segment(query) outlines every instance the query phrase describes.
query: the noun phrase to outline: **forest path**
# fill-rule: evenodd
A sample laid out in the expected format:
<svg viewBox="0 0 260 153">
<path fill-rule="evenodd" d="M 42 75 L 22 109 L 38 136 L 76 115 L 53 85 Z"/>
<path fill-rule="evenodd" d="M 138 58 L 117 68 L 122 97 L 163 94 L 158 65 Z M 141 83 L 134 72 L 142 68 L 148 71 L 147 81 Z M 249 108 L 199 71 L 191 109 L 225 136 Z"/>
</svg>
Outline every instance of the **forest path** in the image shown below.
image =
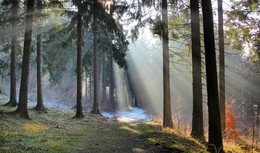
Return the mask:
<svg viewBox="0 0 260 153">
<path fill-rule="evenodd" d="M 79 144 L 76 149 L 75 152 L 80 153 L 106 153 L 104 152 L 113 153 L 118 153 L 139 152 L 146 152 L 144 148 L 145 148 L 145 146 L 142 142 L 139 136 L 140 132 L 137 128 L 138 128 L 139 124 L 138 122 L 132 123 L 120 123 L 112 121 L 106 121 L 104 122 L 98 122 L 92 123 L 90 123 L 97 128 L 92 128 L 84 137 Z"/>
<path fill-rule="evenodd" d="M 191 152 L 205 152 L 204 147 L 189 139 L 172 134 L 173 133 L 162 132 L 160 124 L 153 122 L 140 122 L 142 121 L 128 122 L 116 121 L 108 120 L 104 121 L 100 120 L 97 122 L 91 122 L 92 126 L 97 128 L 92 128 L 81 140 L 73 152 L 80 153 L 151 153 L 168 153 Z"/>
</svg>

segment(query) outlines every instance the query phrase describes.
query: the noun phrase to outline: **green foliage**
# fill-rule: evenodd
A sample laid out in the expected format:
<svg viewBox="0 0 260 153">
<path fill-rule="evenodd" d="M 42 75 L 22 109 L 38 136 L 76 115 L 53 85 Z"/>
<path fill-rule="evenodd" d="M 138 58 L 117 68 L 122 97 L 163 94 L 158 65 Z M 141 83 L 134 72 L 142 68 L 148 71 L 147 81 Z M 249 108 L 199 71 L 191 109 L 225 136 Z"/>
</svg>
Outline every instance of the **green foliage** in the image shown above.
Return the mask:
<svg viewBox="0 0 260 153">
<path fill-rule="evenodd" d="M 172 3 L 170 8 L 172 13 L 169 16 L 169 31 L 170 35 L 169 37 L 174 40 L 187 40 L 187 38 L 189 38 L 191 34 L 190 31 L 190 9 L 187 1 L 177 1 L 179 2 L 174 2 Z"/>
<path fill-rule="evenodd" d="M 9 54 L 3 53 L 5 51 L 1 51 L 0 56 L 0 76 L 3 77 L 7 76 L 9 73 L 9 66 L 10 68 L 9 64 L 10 64 L 8 60 L 9 60 Z"/>
<path fill-rule="evenodd" d="M 83 60 L 82 59 L 83 63 L 82 64 L 86 71 L 87 70 L 91 70 L 93 66 L 93 58 L 94 56 L 93 51 L 88 51 L 85 55 L 84 53 Z"/>
<path fill-rule="evenodd" d="M 0 36 L 1 34 L 0 41 L 0 52 L 1 50 L 0 57 L 0 76 L 2 77 L 6 77 L 10 72 L 10 63 L 11 57 L 10 59 L 11 47 L 11 39 L 12 29 L 11 22 L 12 22 L 14 18 L 12 15 L 12 11 L 9 11 L 12 9 L 13 5 L 13 1 L 11 0 L 2 0 L 4 1 L 0 1 Z M 18 44 L 17 49 L 18 49 L 16 55 L 18 57 L 17 62 L 18 60 L 17 64 L 20 65 L 20 61 L 21 57 L 20 55 L 21 51 L 21 47 L 23 47 Z M 19 19 L 21 18 L 19 17 L 18 21 L 19 25 L 22 25 L 23 24 L 23 20 Z M 18 40 L 21 36 L 21 33 L 19 32 L 17 34 L 18 36 Z"/>
<path fill-rule="evenodd" d="M 122 51 L 118 48 L 115 46 L 112 48 L 113 52 L 113 56 L 116 62 L 121 68 L 125 66 L 126 66 L 126 61 L 124 57 L 125 57 L 126 53 Z"/>
<path fill-rule="evenodd" d="M 43 57 L 45 65 L 44 66 L 45 71 L 48 71 L 50 75 L 50 79 L 51 83 L 58 83 L 62 77 L 62 75 L 66 72 L 72 68 L 68 65 L 72 63 L 73 56 L 75 56 L 75 53 L 71 52 L 68 50 L 64 50 L 53 46 L 52 49 L 46 50 L 45 54 Z"/>
<path fill-rule="evenodd" d="M 121 1 L 123 2 L 117 2 L 117 4 L 113 4 L 110 9 L 110 14 L 114 14 L 114 13 L 118 15 L 119 19 L 121 19 L 122 15 L 128 10 L 129 6 L 128 6 L 126 1 Z"/>
<path fill-rule="evenodd" d="M 102 43 L 104 48 L 103 47 L 104 50 L 108 49 L 112 50 L 113 54 L 114 61 L 121 67 L 122 67 L 126 66 L 126 62 L 125 58 L 127 50 L 128 44 L 129 44 L 127 40 L 126 39 L 122 26 L 118 24 L 116 20 L 112 17 L 112 14 L 108 14 L 104 9 L 103 6 L 98 5 L 98 8 L 102 11 L 98 11 L 99 13 L 97 14 L 98 22 L 98 29 L 104 29 L 99 37 L 99 39 L 101 38 L 102 40 L 97 41 L 101 43 Z M 123 9 L 117 12 L 117 13 L 122 13 L 122 10 L 125 10 L 120 7 L 117 7 L 117 9 Z M 116 12 L 115 7 L 113 11 Z M 120 17 L 121 14 L 119 14 Z"/>
<path fill-rule="evenodd" d="M 158 16 L 157 16 L 154 21 L 153 24 L 152 29 L 151 27 L 151 32 L 156 35 L 158 35 L 161 39 L 162 36 L 162 32 L 164 28 L 165 30 L 165 25 L 166 27 L 165 23 L 163 23 L 162 19 Z"/>
<path fill-rule="evenodd" d="M 123 32 L 122 28 L 111 15 L 106 12 L 101 3 L 98 2 L 98 5 L 94 7 L 94 1 L 83 1 L 81 5 L 82 9 L 82 14 L 84 23 L 83 25 L 84 33 L 83 44 L 84 42 L 83 51 L 83 66 L 88 68 L 90 70 L 93 64 L 91 60 L 92 60 L 93 41 L 93 36 L 91 32 L 94 28 L 90 26 L 93 23 L 92 19 L 93 13 L 96 13 L 97 21 L 98 49 L 101 53 L 102 50 L 106 51 L 113 50 L 114 59 L 120 66 L 124 66 L 126 63 L 124 58 L 126 54 L 128 42 L 127 42 Z M 45 71 L 50 73 L 50 79 L 52 83 L 57 83 L 61 78 L 63 73 L 67 71 L 75 71 L 75 66 L 67 67 L 72 63 L 76 63 L 75 58 L 76 47 L 77 15 L 77 10 L 69 10 L 64 11 L 64 15 L 59 18 L 66 18 L 70 21 L 61 24 L 58 26 L 53 28 L 45 34 L 46 36 L 45 46 L 46 50 L 44 56 L 45 67 Z M 72 1 L 75 6 L 78 6 L 78 1 Z M 117 47 L 112 47 L 113 45 Z M 94 8 L 96 9 L 94 12 Z M 118 10 L 114 10 L 115 12 Z"/>
<path fill-rule="evenodd" d="M 249 60 L 253 62 L 259 62 L 260 57 L 259 59 L 260 54 L 259 49 L 260 37 L 259 22 L 259 9 L 259 2 L 258 2 L 254 0 L 242 1 L 243 0 L 236 1 L 232 0 L 231 3 L 231 11 L 226 12 L 226 16 L 227 16 L 225 25 L 227 28 L 226 33 L 227 43 L 234 48 L 244 51 L 245 57 Z"/>
<path fill-rule="evenodd" d="M 47 71 L 50 75 L 49 80 L 54 84 L 59 82 L 62 77 L 62 75 L 75 67 L 76 66 L 72 67 L 70 66 L 73 62 L 74 64 L 76 54 L 75 49 L 76 51 L 76 45 L 71 42 L 75 42 L 75 40 L 70 35 L 71 32 L 69 30 L 65 35 L 65 30 L 64 28 L 60 29 L 60 27 L 54 27 L 47 33 L 44 33 L 45 39 L 46 41 L 43 42 L 44 48 L 43 58 L 44 62 L 43 69 L 46 74 Z M 49 33 L 52 33 L 51 36 Z"/>
</svg>

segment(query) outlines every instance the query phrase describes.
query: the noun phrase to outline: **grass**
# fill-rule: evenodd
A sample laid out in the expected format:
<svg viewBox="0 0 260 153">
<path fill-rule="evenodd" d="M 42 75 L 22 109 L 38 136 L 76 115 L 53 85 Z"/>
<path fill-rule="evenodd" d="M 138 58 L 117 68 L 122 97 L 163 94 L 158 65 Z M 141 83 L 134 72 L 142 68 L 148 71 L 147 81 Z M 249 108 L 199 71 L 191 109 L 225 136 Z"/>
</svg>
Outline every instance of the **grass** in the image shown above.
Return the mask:
<svg viewBox="0 0 260 153">
<path fill-rule="evenodd" d="M 65 112 L 56 109 L 52 109 L 47 113 L 39 113 L 33 110 L 30 110 L 29 113 L 32 119 L 33 120 L 23 120 L 14 116 L 9 115 L 1 114 L 0 119 L 0 142 L 1 146 L 0 148 L 0 152 L 68 152 L 71 148 L 69 147 L 76 144 L 81 138 L 85 132 L 87 132 L 88 128 L 83 128 L 83 125 L 78 123 L 84 121 L 72 120 L 71 118 L 72 112 Z"/>
<path fill-rule="evenodd" d="M 112 120 L 108 120 L 100 116 L 84 112 L 84 118 L 80 119 L 72 119 L 76 112 L 69 110 L 53 109 L 49 109 L 47 113 L 40 113 L 33 110 L 29 110 L 29 115 L 32 120 L 24 120 L 14 116 L 5 114 L 4 112 L 13 111 L 15 108 L 0 106 L 0 153 L 19 153 L 21 152 L 36 153 L 99 153 L 103 152 L 110 153 L 121 153 L 140 152 L 149 153 L 188 152 L 202 153 L 207 151 L 205 147 L 196 141 L 188 137 L 185 137 L 168 130 L 162 130 L 160 125 L 156 122 L 119 122 Z M 232 148 L 231 152 L 241 152 L 236 148 Z M 227 149 L 230 146 L 226 146 Z"/>
</svg>

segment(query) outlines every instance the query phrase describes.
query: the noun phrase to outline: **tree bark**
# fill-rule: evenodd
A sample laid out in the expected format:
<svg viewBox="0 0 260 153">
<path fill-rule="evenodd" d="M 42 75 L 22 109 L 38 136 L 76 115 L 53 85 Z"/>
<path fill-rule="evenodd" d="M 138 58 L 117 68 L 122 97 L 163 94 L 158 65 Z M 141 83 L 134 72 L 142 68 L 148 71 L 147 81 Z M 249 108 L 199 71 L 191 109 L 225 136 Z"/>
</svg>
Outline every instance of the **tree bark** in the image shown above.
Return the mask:
<svg viewBox="0 0 260 153">
<path fill-rule="evenodd" d="M 113 65 L 113 54 L 112 49 L 111 49 L 109 57 L 110 76 L 108 77 L 110 77 L 110 81 L 109 86 L 110 84 L 109 89 L 109 100 L 113 110 L 115 110 L 116 106 L 115 107 L 114 92 L 114 80 Z"/>
<path fill-rule="evenodd" d="M 94 0 L 94 5 L 93 22 L 93 33 L 94 41 L 93 39 L 94 43 L 93 41 L 94 49 L 94 98 L 93 107 L 91 113 L 96 114 L 100 114 L 99 107 L 99 101 L 98 103 L 99 97 L 99 80 L 98 65 L 99 61 L 98 63 L 98 56 L 97 43 L 96 41 L 97 37 L 96 33 L 97 29 L 96 24 L 96 7 L 97 3 L 96 0 Z"/>
<path fill-rule="evenodd" d="M 219 83 L 220 81 L 219 86 L 220 92 L 219 99 L 220 107 L 221 121 L 222 133 L 225 134 L 225 126 L 226 121 L 225 116 L 225 67 L 224 42 L 224 38 L 223 21 L 223 13 L 222 0 L 218 0 L 218 26 L 219 32 L 218 30 L 219 38 Z"/>
<path fill-rule="evenodd" d="M 87 68 L 85 68 L 85 76 L 86 74 L 85 81 L 85 101 L 88 101 L 88 90 L 89 86 L 88 88 L 89 83 L 88 85 L 88 79 Z"/>
<path fill-rule="evenodd" d="M 205 53 L 206 61 L 206 65 L 207 87 L 208 106 L 209 124 L 209 140 L 208 151 L 213 153 L 218 152 L 223 152 L 223 144 L 222 140 L 221 123 L 220 115 L 219 102 L 217 73 L 216 62 L 216 54 L 215 50 L 214 33 L 213 20 L 212 9 L 212 5 L 210 0 L 202 0 L 203 23 L 204 35 Z"/>
<path fill-rule="evenodd" d="M 162 18 L 164 25 L 163 34 L 162 32 L 163 40 L 163 107 L 163 127 L 173 127 L 172 117 L 171 110 L 171 102 L 170 87 L 170 83 L 169 64 L 169 47 L 168 28 L 168 15 L 167 4 L 167 0 L 162 0 Z"/>
<path fill-rule="evenodd" d="M 11 21 L 12 29 L 12 36 L 11 41 L 12 45 L 11 50 L 11 56 L 10 73 L 10 99 L 8 103 L 4 104 L 5 106 L 9 106 L 13 107 L 17 106 L 17 102 L 16 97 L 17 93 L 16 92 L 16 60 L 17 44 L 18 46 L 17 40 L 18 28 L 17 30 L 18 18 L 19 0 L 13 0 L 12 5 L 12 17 Z"/>
<path fill-rule="evenodd" d="M 37 104 L 35 108 L 37 110 L 45 110 L 44 103 L 43 103 L 42 86 L 42 75 L 41 70 L 42 66 L 41 65 L 42 49 L 42 37 L 41 30 L 43 29 L 39 28 L 38 30 L 39 32 L 37 36 Z"/>
<path fill-rule="evenodd" d="M 82 103 L 82 23 L 81 6 L 81 0 L 80 0 L 78 4 L 78 11 L 77 18 L 78 16 L 77 33 L 77 100 L 76 113 L 75 118 L 81 118 L 85 116 L 83 116 Z"/>
<path fill-rule="evenodd" d="M 38 28 L 37 43 L 37 104 L 35 108 L 36 110 L 45 111 L 46 111 L 46 109 L 44 105 L 42 91 L 42 58 L 42 28 L 40 24 L 39 25 L 40 27 Z M 42 0 L 39 0 L 37 6 L 38 15 L 41 16 L 42 14 Z"/>
<path fill-rule="evenodd" d="M 202 86 L 201 65 L 201 54 L 200 33 L 200 28 L 199 7 L 199 1 L 197 0 L 192 0 L 191 3 L 191 23 L 192 43 L 192 60 L 193 88 L 193 106 L 192 125 L 192 129 L 191 136 L 194 138 L 204 141 L 203 117 L 203 113 L 202 92 Z"/>
<path fill-rule="evenodd" d="M 106 70 L 105 72 L 106 69 L 105 64 L 106 66 L 105 57 L 106 55 L 104 51 L 103 50 L 103 54 L 101 59 L 102 59 L 101 63 L 102 61 L 102 103 L 104 104 L 106 101 Z"/>
<path fill-rule="evenodd" d="M 93 65 L 90 71 L 90 74 L 89 81 L 90 79 L 89 84 L 89 96 L 92 101 L 93 95 L 92 91 L 93 87 Z"/>
<path fill-rule="evenodd" d="M 22 64 L 22 68 L 21 85 L 20 90 L 18 107 L 15 112 L 17 113 L 23 118 L 29 119 L 28 110 L 27 112 L 28 100 L 28 84 L 29 80 L 30 62 L 31 51 L 32 33 L 32 29 L 34 13 L 34 0 L 28 0 L 27 3 L 26 19 L 25 24 L 25 29 L 24 44 L 24 48 Z"/>
</svg>

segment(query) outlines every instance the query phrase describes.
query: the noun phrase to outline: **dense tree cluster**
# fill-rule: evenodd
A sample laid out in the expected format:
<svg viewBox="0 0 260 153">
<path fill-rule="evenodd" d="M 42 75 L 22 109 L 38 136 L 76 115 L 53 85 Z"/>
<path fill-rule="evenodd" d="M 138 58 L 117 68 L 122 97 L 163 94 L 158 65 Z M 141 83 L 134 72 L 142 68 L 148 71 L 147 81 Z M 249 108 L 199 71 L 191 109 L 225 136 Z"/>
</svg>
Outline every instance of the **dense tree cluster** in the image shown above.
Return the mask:
<svg viewBox="0 0 260 153">
<path fill-rule="evenodd" d="M 28 98 L 28 87 L 31 57 L 34 39 L 37 42 L 37 90 L 37 105 L 34 109 L 41 110 L 45 110 L 43 99 L 41 86 L 42 72 L 42 55 L 44 62 L 43 71 L 48 73 L 50 81 L 54 83 L 58 83 L 64 73 L 70 69 L 74 69 L 76 66 L 68 66 L 73 62 L 77 63 L 77 97 L 77 110 L 76 117 L 82 116 L 82 63 L 85 63 L 85 70 L 90 70 L 90 66 L 94 72 L 94 95 L 98 94 L 99 82 L 99 74 L 100 64 L 99 59 L 106 53 L 111 52 L 110 56 L 113 56 L 116 62 L 123 68 L 126 64 L 124 58 L 126 54 L 128 44 L 121 27 L 112 16 L 116 9 L 112 11 L 108 9 L 105 1 L 100 2 L 95 0 L 91 1 L 37 1 L 37 3 L 34 0 L 26 2 L 25 10 L 27 13 L 24 23 L 25 27 L 24 34 L 24 45 L 22 63 L 22 70 L 19 100 L 17 112 L 22 116 L 28 118 L 27 108 Z M 11 51 L 11 80 L 11 94 L 10 101 L 6 105 L 16 106 L 16 58 L 18 43 L 17 37 L 20 32 L 18 25 L 20 21 L 22 8 L 19 8 L 21 1 L 2 1 L 1 5 L 4 12 L 11 8 L 11 13 L 4 16 L 6 18 L 1 18 L 1 22 L 4 27 L 10 23 L 13 27 L 9 30 L 12 31 Z M 99 113 L 98 106 L 98 96 L 95 96 L 93 113 Z M 48 26 L 48 21 L 58 19 L 53 26 Z M 91 61 L 91 58 L 94 58 L 94 64 L 91 62 L 82 62 L 82 58 Z M 77 60 L 70 57 L 76 54 L 73 51 L 77 48 Z M 9 44 L 8 37 L 4 37 L 2 41 Z M 84 47 L 83 49 L 88 48 L 83 54 L 82 48 L 83 44 L 89 47 Z M 35 32 L 36 40 L 32 37 Z M 104 42 L 108 45 L 99 45 Z M 92 56 L 91 52 L 94 52 L 94 57 Z M 53 10 L 53 14 L 48 12 Z M 77 46 L 73 44 L 77 41 Z M 87 38 L 83 41 L 85 37 L 86 34 Z M 8 44 L 6 48 L 8 49 Z"/>
</svg>

